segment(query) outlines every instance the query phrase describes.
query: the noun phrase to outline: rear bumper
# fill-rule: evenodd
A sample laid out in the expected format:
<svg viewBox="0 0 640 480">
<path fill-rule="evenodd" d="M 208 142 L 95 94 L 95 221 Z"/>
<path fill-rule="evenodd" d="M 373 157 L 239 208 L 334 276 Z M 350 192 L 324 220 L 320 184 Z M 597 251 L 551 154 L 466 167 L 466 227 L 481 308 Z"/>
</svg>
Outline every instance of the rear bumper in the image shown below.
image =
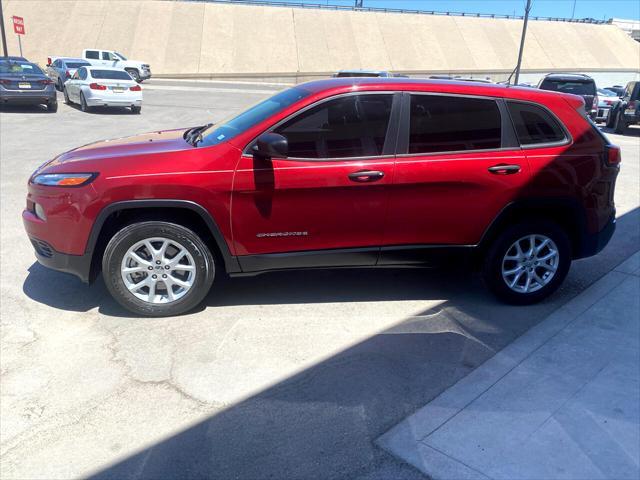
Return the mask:
<svg viewBox="0 0 640 480">
<path fill-rule="evenodd" d="M 126 93 L 112 93 L 98 94 L 90 92 L 84 96 L 89 106 L 125 107 L 134 106 L 142 106 L 142 95 L 133 95 Z"/>
<path fill-rule="evenodd" d="M 83 283 L 90 283 L 90 276 L 92 255 L 88 254 L 82 255 L 73 255 L 61 253 L 56 251 L 46 242 L 31 236 L 29 238 L 34 248 L 36 259 L 41 265 L 54 270 L 74 275 L 80 279 Z"/>
<path fill-rule="evenodd" d="M 587 234 L 583 237 L 579 251 L 574 253 L 574 259 L 586 258 L 595 255 L 605 248 L 615 232 L 616 224 L 615 213 L 602 230 L 594 234 Z"/>
<path fill-rule="evenodd" d="M 52 84 L 50 87 L 42 90 L 12 90 L 0 89 L 0 103 L 25 104 L 42 104 L 57 100 L 56 99 L 56 91 Z"/>
</svg>

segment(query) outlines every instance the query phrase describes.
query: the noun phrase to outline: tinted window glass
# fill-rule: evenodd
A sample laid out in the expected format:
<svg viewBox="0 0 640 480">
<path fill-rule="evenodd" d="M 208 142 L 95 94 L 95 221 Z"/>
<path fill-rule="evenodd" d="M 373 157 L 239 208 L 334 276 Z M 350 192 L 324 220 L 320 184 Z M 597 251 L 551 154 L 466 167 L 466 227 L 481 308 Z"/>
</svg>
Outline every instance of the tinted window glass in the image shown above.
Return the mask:
<svg viewBox="0 0 640 480">
<path fill-rule="evenodd" d="M 80 67 L 90 65 L 88 62 L 67 62 L 66 65 L 67 68 L 76 69 Z"/>
<path fill-rule="evenodd" d="M 508 102 L 508 106 L 516 131 L 519 140 L 522 145 L 529 145 L 533 144 L 558 142 L 562 141 L 566 138 L 563 131 L 555 119 L 543 108 L 530 104 L 512 102 Z"/>
<path fill-rule="evenodd" d="M 127 72 L 123 70 L 122 71 L 116 70 L 107 70 L 91 69 L 91 76 L 95 79 L 102 79 L 125 80 L 132 80 L 131 76 Z"/>
<path fill-rule="evenodd" d="M 97 51 L 86 51 L 86 58 L 93 59 L 99 59 L 99 52 Z"/>
<path fill-rule="evenodd" d="M 30 75 L 28 74 L 42 75 L 44 74 L 42 70 L 36 65 L 28 62 L 14 61 L 0 61 L 0 73 L 8 75 Z"/>
<path fill-rule="evenodd" d="M 438 95 L 412 95 L 411 103 L 409 154 L 501 148 L 501 119 L 498 107 L 494 100 L 444 96 Z"/>
<path fill-rule="evenodd" d="M 540 86 L 541 89 L 579 95 L 595 95 L 596 91 L 595 83 L 592 81 L 566 81 L 545 79 Z"/>
<path fill-rule="evenodd" d="M 102 52 L 102 60 L 110 60 L 110 56 L 109 52 Z"/>
<path fill-rule="evenodd" d="M 197 143 L 198 146 L 207 146 L 216 145 L 222 142 L 230 139 L 242 132 L 254 126 L 287 107 L 300 100 L 308 96 L 311 92 L 302 88 L 294 87 L 285 90 L 265 100 L 260 102 L 237 116 L 232 117 L 210 127 L 202 133 L 203 140 Z"/>
<path fill-rule="evenodd" d="M 85 80 L 87 77 L 87 69 L 85 68 L 80 68 L 77 72 L 78 75 L 80 79 Z"/>
<path fill-rule="evenodd" d="M 289 157 L 300 158 L 342 158 L 368 156 L 376 156 L 382 154 L 394 96 L 390 94 L 364 95 L 351 95 L 327 101 L 304 112 L 277 128 L 276 132 L 286 137 L 289 145 Z"/>
</svg>

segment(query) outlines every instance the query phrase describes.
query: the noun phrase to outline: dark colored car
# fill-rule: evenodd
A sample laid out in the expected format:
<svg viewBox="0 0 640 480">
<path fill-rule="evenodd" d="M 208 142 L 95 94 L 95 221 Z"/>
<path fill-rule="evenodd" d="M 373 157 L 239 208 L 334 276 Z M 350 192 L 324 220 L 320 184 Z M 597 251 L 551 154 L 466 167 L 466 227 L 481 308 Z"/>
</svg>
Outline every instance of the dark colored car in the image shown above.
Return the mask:
<svg viewBox="0 0 640 480">
<path fill-rule="evenodd" d="M 24 57 L 20 56 L 0 56 L 0 61 L 4 60 L 11 61 L 20 61 L 25 62 L 29 61 Z"/>
<path fill-rule="evenodd" d="M 49 112 L 56 112 L 58 107 L 56 93 L 52 80 L 36 65 L 27 61 L 0 60 L 0 103 L 5 104 L 45 104 Z"/>
<path fill-rule="evenodd" d="M 572 260 L 597 254 L 607 243 L 615 230 L 614 188 L 621 155 L 584 115 L 581 98 L 540 90 L 466 82 L 360 78 L 315 81 L 287 89 L 236 116 L 214 125 L 149 133 L 86 145 L 58 156 L 38 168 L 29 181 L 24 223 L 39 262 L 90 282 L 101 272 L 111 295 L 126 308 L 140 315 L 166 316 L 186 312 L 201 302 L 216 278 L 285 269 L 409 265 L 449 265 L 460 262 L 480 267 L 488 287 L 500 298 L 515 305 L 537 302 L 556 290 L 566 275 Z"/>
<path fill-rule="evenodd" d="M 397 76 L 392 73 L 387 71 L 371 70 L 341 70 L 333 75 L 334 78 L 350 78 L 369 77 L 388 78 Z"/>
<path fill-rule="evenodd" d="M 612 91 L 616 93 L 618 97 L 622 97 L 623 96 L 625 91 L 625 87 L 620 85 L 613 85 L 615 86 L 607 87 L 606 86 L 606 90 Z"/>
<path fill-rule="evenodd" d="M 83 59 L 58 57 L 47 66 L 47 74 L 52 79 L 57 90 L 62 91 L 64 90 L 64 83 L 71 78 L 78 68 L 85 66 L 92 66 L 89 62 Z"/>
<path fill-rule="evenodd" d="M 624 134 L 630 125 L 636 125 L 640 124 L 640 82 L 636 81 L 632 81 L 627 84 L 623 95 L 620 99 L 611 109 L 607 122 L 607 127 L 612 128 L 615 133 Z"/>
<path fill-rule="evenodd" d="M 589 76 L 582 74 L 549 74 L 542 79 L 537 86 L 540 89 L 572 94 L 580 96 L 584 99 L 586 111 L 593 120 L 597 115 L 598 102 L 597 91 L 595 81 Z"/>
</svg>

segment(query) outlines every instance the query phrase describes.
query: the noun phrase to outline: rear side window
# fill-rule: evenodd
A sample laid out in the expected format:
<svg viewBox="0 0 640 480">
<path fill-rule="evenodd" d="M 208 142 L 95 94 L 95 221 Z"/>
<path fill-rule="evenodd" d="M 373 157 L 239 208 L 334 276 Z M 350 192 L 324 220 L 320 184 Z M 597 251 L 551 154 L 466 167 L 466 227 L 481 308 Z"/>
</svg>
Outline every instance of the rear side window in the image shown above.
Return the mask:
<svg viewBox="0 0 640 480">
<path fill-rule="evenodd" d="M 543 108 L 532 104 L 516 102 L 507 102 L 509 111 L 515 127 L 517 136 L 521 145 L 527 145 L 553 143 L 561 142 L 567 139 L 563 130 L 555 119 Z"/>
<path fill-rule="evenodd" d="M 501 118 L 498 106 L 494 100 L 475 98 L 433 95 L 412 95 L 411 100 L 410 123 L 409 154 L 473 150 L 496 149 L 501 147 Z"/>
<path fill-rule="evenodd" d="M 97 51 L 93 51 L 90 50 L 86 51 L 86 58 L 93 59 L 99 59 L 99 52 Z"/>
<path fill-rule="evenodd" d="M 77 70 L 78 75 L 80 79 L 85 80 L 87 79 L 87 71 L 84 67 Z"/>
<path fill-rule="evenodd" d="M 393 94 L 365 94 L 345 96 L 324 102 L 300 114 L 274 130 L 288 139 L 289 157 L 298 158 L 323 159 L 374 156 L 382 155 L 393 103 Z"/>
</svg>

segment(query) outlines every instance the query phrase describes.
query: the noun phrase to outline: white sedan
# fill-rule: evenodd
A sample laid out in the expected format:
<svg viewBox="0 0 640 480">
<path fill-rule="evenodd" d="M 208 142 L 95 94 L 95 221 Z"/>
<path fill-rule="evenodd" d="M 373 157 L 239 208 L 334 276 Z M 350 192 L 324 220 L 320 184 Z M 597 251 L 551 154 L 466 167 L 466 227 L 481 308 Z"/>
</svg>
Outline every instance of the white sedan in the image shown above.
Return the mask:
<svg viewBox="0 0 640 480">
<path fill-rule="evenodd" d="M 140 113 L 142 104 L 142 89 L 125 70 L 116 68 L 86 66 L 78 69 L 64 85 L 64 97 L 66 103 L 75 103 L 80 105 L 82 111 L 86 112 L 96 106 L 119 107 L 129 107 L 134 114 Z"/>
</svg>

